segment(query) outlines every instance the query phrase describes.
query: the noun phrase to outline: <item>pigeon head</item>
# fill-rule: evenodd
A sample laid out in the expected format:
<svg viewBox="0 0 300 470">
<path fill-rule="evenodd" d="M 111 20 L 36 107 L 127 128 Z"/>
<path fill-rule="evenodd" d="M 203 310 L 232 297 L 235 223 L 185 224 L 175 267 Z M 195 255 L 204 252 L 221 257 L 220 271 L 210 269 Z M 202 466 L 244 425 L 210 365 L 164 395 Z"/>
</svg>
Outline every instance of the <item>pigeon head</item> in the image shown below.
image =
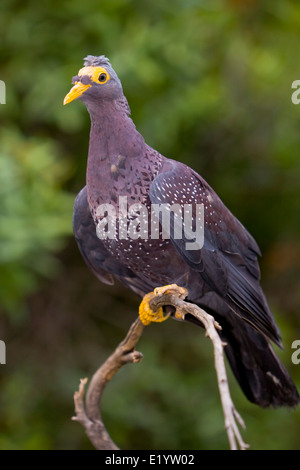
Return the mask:
<svg viewBox="0 0 300 470">
<path fill-rule="evenodd" d="M 121 83 L 116 73 L 113 69 L 108 59 L 104 56 L 96 56 L 88 55 L 84 60 L 84 67 L 79 70 L 78 75 L 73 77 L 72 82 L 74 85 L 64 99 L 64 105 L 69 103 L 75 99 L 79 99 L 88 105 L 89 103 L 101 100 L 115 100 L 123 96 L 123 92 Z"/>
</svg>

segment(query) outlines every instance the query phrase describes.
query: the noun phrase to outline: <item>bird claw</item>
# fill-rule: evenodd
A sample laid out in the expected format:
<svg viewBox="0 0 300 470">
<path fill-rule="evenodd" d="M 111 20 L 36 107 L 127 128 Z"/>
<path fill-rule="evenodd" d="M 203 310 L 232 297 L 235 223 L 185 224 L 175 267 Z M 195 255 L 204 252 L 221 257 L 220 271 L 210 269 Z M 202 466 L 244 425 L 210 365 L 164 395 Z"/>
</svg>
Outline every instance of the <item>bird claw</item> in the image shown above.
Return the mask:
<svg viewBox="0 0 300 470">
<path fill-rule="evenodd" d="M 153 311 L 150 307 L 149 303 L 155 296 L 155 294 L 156 293 L 152 292 L 145 295 L 139 307 L 139 316 L 141 321 L 144 325 L 148 325 L 152 322 L 161 322 L 167 319 L 170 315 L 171 314 L 168 314 L 164 315 L 163 309 L 161 306 L 157 311 Z"/>
<path fill-rule="evenodd" d="M 139 316 L 141 321 L 144 325 L 148 325 L 152 322 L 162 322 L 168 319 L 170 315 L 170 313 L 165 314 L 162 307 L 158 308 L 157 311 L 153 311 L 150 307 L 150 301 L 155 297 L 166 294 L 173 294 L 178 296 L 179 298 L 184 299 L 188 293 L 187 289 L 180 287 L 175 284 L 173 284 L 160 287 L 154 288 L 154 291 L 145 295 L 139 307 Z"/>
<path fill-rule="evenodd" d="M 173 294 L 180 298 L 180 299 L 184 300 L 188 293 L 187 289 L 181 287 L 176 284 L 171 284 L 162 287 L 158 287 L 154 289 L 154 293 L 156 297 L 158 295 L 169 294 Z"/>
</svg>

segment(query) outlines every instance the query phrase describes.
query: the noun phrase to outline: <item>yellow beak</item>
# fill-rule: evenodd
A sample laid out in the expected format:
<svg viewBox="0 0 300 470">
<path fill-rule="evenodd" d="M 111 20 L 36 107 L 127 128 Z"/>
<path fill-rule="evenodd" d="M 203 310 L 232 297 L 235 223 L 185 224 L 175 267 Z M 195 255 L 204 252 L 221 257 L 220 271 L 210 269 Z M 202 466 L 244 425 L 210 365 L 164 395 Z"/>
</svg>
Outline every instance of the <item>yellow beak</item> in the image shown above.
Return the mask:
<svg viewBox="0 0 300 470">
<path fill-rule="evenodd" d="M 83 94 L 91 85 L 89 84 L 85 85 L 80 82 L 76 82 L 69 92 L 65 97 L 63 103 L 65 105 L 69 103 Z"/>
</svg>

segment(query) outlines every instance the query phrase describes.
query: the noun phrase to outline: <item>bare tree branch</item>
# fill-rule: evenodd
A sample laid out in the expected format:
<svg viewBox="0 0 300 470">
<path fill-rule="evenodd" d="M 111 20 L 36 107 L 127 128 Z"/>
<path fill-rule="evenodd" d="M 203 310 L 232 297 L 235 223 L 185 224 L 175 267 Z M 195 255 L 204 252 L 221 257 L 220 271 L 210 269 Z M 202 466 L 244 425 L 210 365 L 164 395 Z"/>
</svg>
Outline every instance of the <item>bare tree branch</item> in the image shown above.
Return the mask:
<svg viewBox="0 0 300 470">
<path fill-rule="evenodd" d="M 93 376 L 87 392 L 85 404 L 84 403 L 84 389 L 88 379 L 81 379 L 79 390 L 74 395 L 75 411 L 76 415 L 72 419 L 79 422 L 83 425 L 90 440 L 97 450 L 117 450 L 119 449 L 111 439 L 103 423 L 100 411 L 100 406 L 103 392 L 105 387 L 119 369 L 124 365 L 128 363 L 136 363 L 140 362 L 143 356 L 140 352 L 133 350 L 143 332 L 144 326 L 138 317 L 130 328 L 125 339 L 120 343 L 114 352 L 96 372 Z"/>
<path fill-rule="evenodd" d="M 214 359 L 218 385 L 223 411 L 225 423 L 225 427 L 227 434 L 231 451 L 238 449 L 244 450 L 250 447 L 242 439 L 237 423 L 245 430 L 245 425 L 243 420 L 237 411 L 231 398 L 228 382 L 224 358 L 224 345 L 216 330 L 222 327 L 215 321 L 213 317 L 195 304 L 188 303 L 175 295 L 167 293 L 167 294 L 158 295 L 150 301 L 150 306 L 153 311 L 165 305 L 173 305 L 176 309 L 175 316 L 179 318 L 184 319 L 185 314 L 188 313 L 194 316 L 202 323 L 206 330 L 206 334 L 213 343 L 214 351 Z"/>
<path fill-rule="evenodd" d="M 144 326 L 138 317 L 130 328 L 126 337 L 119 345 L 114 352 L 96 372 L 92 378 L 86 397 L 86 401 L 84 406 L 84 389 L 87 379 L 81 380 L 79 391 L 74 393 L 75 410 L 76 416 L 71 419 L 81 422 L 84 427 L 89 438 L 97 450 L 117 450 L 118 448 L 111 439 L 102 421 L 100 410 L 101 398 L 106 385 L 123 365 L 131 362 L 136 363 L 141 361 L 142 353 L 135 351 L 135 347 L 143 332 Z M 247 449 L 248 445 L 243 441 L 238 425 L 245 428 L 244 422 L 236 410 L 230 395 L 224 359 L 224 346 L 217 332 L 221 327 L 212 316 L 196 305 L 184 301 L 183 289 L 170 286 L 164 292 L 156 288 L 149 303 L 150 308 L 155 312 L 162 306 L 170 305 L 176 308 L 175 317 L 183 319 L 187 312 L 197 318 L 205 326 L 206 334 L 213 343 L 215 366 L 219 391 L 223 410 L 226 430 L 231 450 L 242 449 Z"/>
</svg>

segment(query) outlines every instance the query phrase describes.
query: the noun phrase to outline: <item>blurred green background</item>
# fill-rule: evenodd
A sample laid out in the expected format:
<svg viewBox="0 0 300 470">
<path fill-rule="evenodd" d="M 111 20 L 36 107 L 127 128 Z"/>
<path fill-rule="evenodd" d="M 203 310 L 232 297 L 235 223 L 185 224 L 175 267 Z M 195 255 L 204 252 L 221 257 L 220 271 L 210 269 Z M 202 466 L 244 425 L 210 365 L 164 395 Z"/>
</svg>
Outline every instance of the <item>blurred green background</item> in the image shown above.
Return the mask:
<svg viewBox="0 0 300 470">
<path fill-rule="evenodd" d="M 137 127 L 148 143 L 167 156 L 187 163 L 202 175 L 255 237 L 262 250 L 262 284 L 282 333 L 285 350 L 278 353 L 300 388 L 300 367 L 291 363 L 291 341 L 300 338 L 300 248 L 299 243 L 300 107 L 291 103 L 292 82 L 300 78 L 300 5 L 298 1 L 248 0 L 118 0 L 64 1 L 2 0 L 0 4 L 1 65 L 0 77 L 6 84 L 6 104 L 0 104 L 0 304 L 0 338 L 7 344 L 7 365 L 0 365 L 0 449 L 92 449 L 81 425 L 70 420 L 73 413 L 73 393 L 78 387 L 80 377 L 90 376 L 124 336 L 137 314 L 139 299 L 121 286 L 104 287 L 91 274 L 81 258 L 72 235 L 72 209 L 74 197 L 84 184 L 90 121 L 85 107 L 79 101 L 63 108 L 62 101 L 86 55 L 108 55 L 121 80 Z M 141 364 L 124 367 L 109 385 L 103 400 L 103 417 L 113 439 L 122 449 L 228 449 L 215 375 L 210 342 L 198 328 L 172 321 L 147 327 L 138 346 L 145 356 Z M 255 449 L 300 449 L 300 410 L 264 410 L 247 402 L 234 379 L 230 376 L 233 398 L 248 427 L 243 438 Z"/>
</svg>

